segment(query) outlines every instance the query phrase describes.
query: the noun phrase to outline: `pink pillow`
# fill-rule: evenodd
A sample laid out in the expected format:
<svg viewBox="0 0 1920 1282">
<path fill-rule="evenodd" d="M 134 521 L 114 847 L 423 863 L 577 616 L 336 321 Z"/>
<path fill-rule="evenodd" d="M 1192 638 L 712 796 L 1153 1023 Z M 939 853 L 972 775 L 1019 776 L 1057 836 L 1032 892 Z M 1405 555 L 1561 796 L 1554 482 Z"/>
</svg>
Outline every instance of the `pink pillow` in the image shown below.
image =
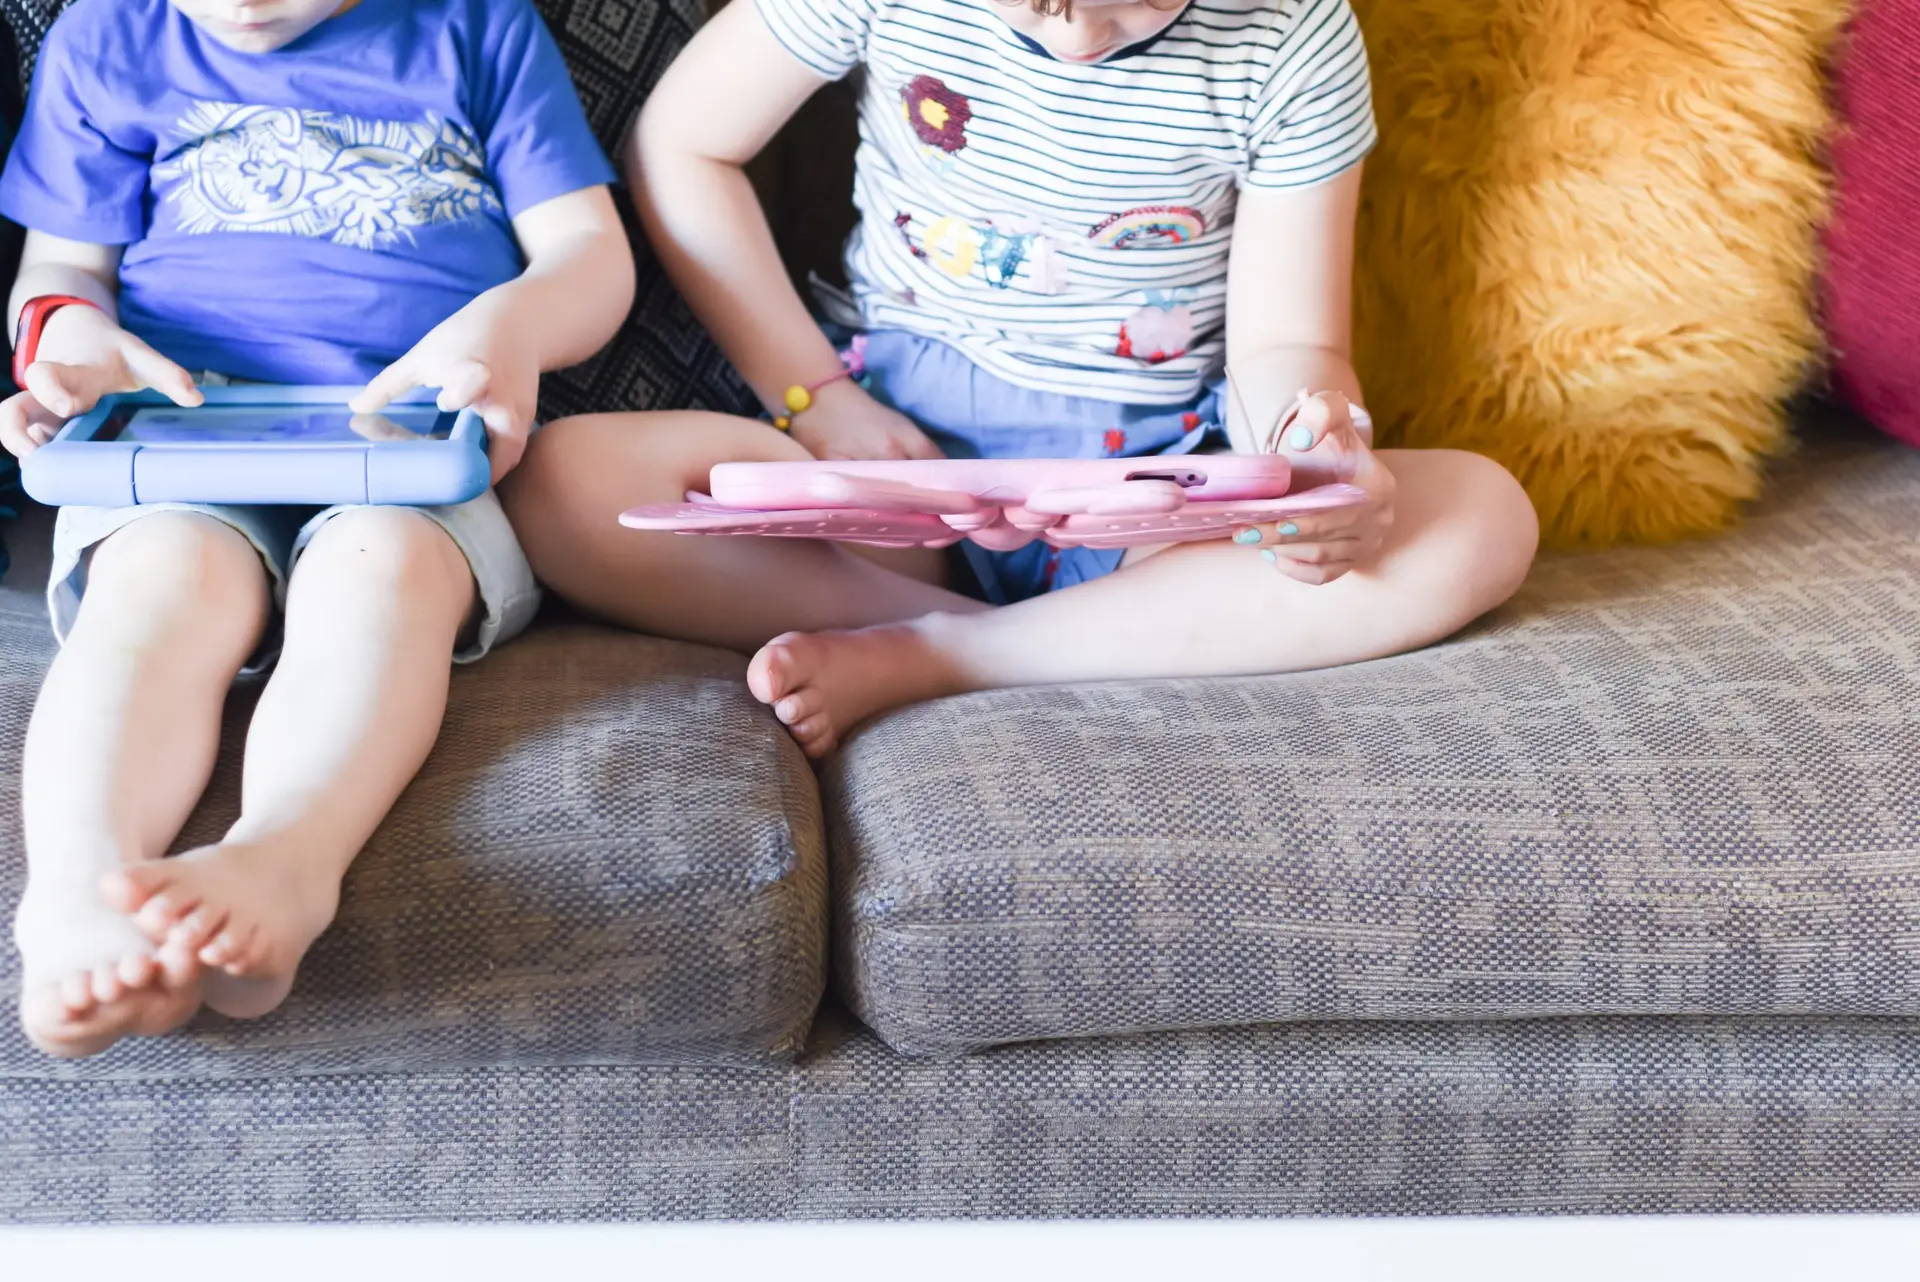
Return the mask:
<svg viewBox="0 0 1920 1282">
<path fill-rule="evenodd" d="M 1862 0 L 1841 58 L 1836 85 L 1839 132 L 1834 149 L 1836 204 L 1826 243 L 1825 310 L 1837 397 L 1887 432 L 1920 446 L 1920 0 Z"/>
</svg>

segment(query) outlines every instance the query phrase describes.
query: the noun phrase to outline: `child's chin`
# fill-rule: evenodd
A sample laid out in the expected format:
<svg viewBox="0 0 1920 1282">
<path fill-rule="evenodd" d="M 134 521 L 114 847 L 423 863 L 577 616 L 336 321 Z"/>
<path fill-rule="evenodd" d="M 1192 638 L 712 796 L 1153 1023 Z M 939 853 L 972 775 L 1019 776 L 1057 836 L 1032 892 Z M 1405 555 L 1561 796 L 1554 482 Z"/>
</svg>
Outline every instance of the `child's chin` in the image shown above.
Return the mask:
<svg viewBox="0 0 1920 1282">
<path fill-rule="evenodd" d="M 211 24 L 201 26 L 201 30 L 224 46 L 236 52 L 252 54 L 262 54 L 274 52 L 290 42 L 295 37 L 277 29 L 252 31 L 226 28 Z"/>
</svg>

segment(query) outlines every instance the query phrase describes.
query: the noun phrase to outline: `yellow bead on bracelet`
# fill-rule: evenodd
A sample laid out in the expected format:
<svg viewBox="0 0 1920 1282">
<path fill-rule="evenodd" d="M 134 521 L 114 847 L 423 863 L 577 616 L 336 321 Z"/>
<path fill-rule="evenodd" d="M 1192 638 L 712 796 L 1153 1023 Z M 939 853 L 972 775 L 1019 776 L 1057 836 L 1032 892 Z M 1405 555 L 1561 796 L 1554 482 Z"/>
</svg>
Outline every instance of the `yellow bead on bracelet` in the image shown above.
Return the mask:
<svg viewBox="0 0 1920 1282">
<path fill-rule="evenodd" d="M 799 385 L 792 385 L 785 390 L 783 402 L 788 414 L 774 417 L 774 426 L 783 431 L 790 430 L 793 416 L 804 412 L 811 407 L 813 400 L 812 392 L 809 388 Z"/>
<path fill-rule="evenodd" d="M 793 385 L 785 389 L 782 402 L 787 413 L 773 417 L 773 426 L 782 431 L 790 431 L 794 417 L 811 408 L 814 402 L 814 393 L 823 387 L 851 376 L 851 370 L 843 370 L 837 374 L 811 386 Z"/>
</svg>

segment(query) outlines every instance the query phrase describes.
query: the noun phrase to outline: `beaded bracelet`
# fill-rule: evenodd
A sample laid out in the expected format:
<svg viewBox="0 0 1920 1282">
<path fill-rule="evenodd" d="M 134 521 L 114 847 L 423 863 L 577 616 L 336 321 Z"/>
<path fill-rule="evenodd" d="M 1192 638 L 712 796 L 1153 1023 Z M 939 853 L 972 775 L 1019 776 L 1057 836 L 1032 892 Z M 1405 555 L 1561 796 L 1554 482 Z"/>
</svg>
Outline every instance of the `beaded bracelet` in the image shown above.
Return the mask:
<svg viewBox="0 0 1920 1282">
<path fill-rule="evenodd" d="M 810 385 L 791 385 L 784 391 L 783 404 L 787 413 L 773 417 L 773 426 L 782 431 L 790 431 L 794 417 L 811 408 L 815 393 L 829 385 L 854 376 L 854 371 L 849 367 L 828 378 Z"/>
</svg>

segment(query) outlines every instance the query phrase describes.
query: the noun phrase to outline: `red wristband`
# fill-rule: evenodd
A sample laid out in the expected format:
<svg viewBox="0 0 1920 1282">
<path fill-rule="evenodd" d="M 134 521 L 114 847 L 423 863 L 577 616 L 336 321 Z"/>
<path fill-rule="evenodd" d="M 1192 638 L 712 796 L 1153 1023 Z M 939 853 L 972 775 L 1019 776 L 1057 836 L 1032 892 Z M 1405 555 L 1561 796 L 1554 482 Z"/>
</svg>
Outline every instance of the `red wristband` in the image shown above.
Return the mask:
<svg viewBox="0 0 1920 1282">
<path fill-rule="evenodd" d="M 97 304 L 88 299 L 67 295 L 42 295 L 28 300 L 21 309 L 15 335 L 12 374 L 15 387 L 25 389 L 25 372 L 37 358 L 37 351 L 47 322 L 56 311 L 68 305 L 82 305 L 100 310 Z"/>
</svg>

